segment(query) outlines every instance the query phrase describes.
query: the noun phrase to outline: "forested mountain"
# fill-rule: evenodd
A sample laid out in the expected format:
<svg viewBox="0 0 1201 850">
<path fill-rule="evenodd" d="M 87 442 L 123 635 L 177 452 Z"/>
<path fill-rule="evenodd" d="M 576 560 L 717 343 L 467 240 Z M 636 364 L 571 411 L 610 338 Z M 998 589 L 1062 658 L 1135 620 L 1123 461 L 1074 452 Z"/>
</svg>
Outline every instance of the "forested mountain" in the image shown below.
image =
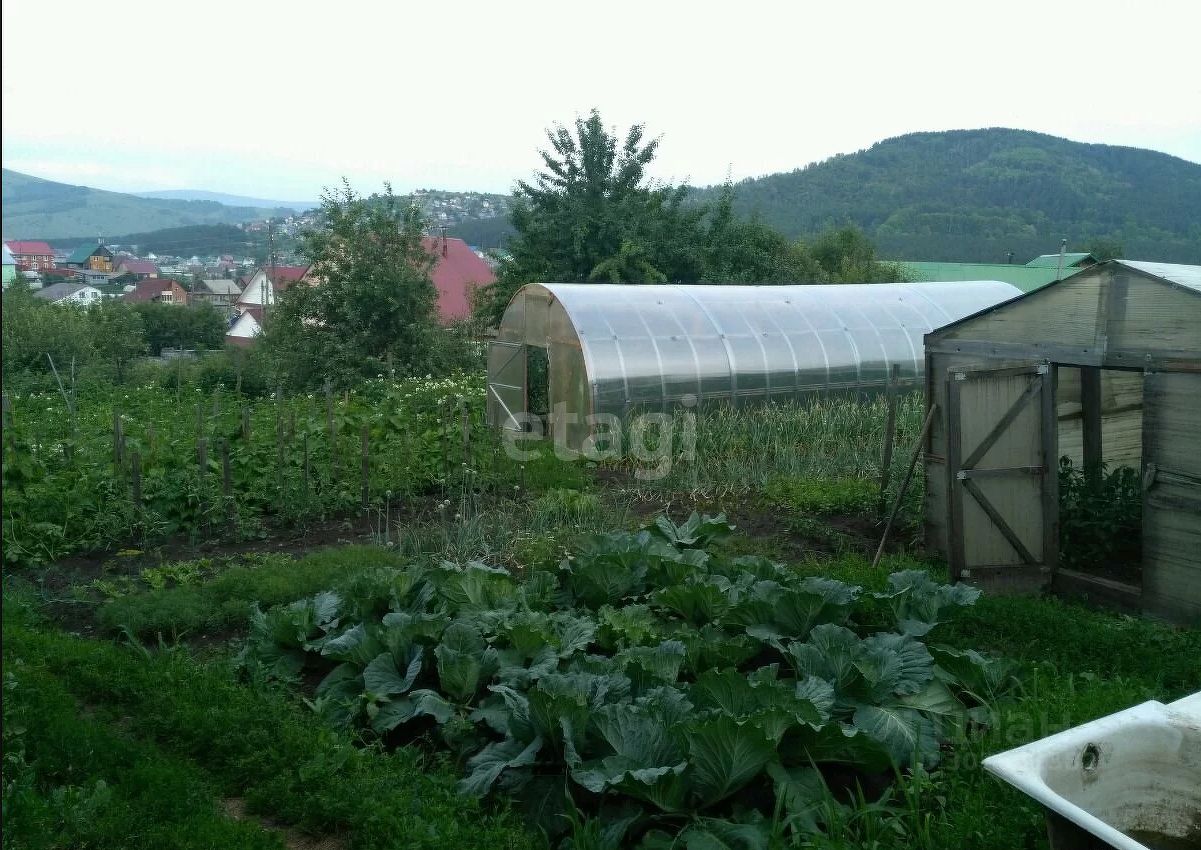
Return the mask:
<svg viewBox="0 0 1201 850">
<path fill-rule="evenodd" d="M 735 210 L 755 216 L 790 236 L 813 234 L 833 225 L 852 223 L 862 228 L 875 242 L 881 256 L 910 259 L 1004 262 L 1010 250 L 1021 263 L 1038 254 L 1056 251 L 1063 237 L 1076 249 L 1102 238 L 1121 243 L 1126 257 L 1201 263 L 1201 165 L 1150 150 L 1075 142 L 1031 131 L 988 129 L 910 134 L 886 140 L 858 153 L 843 155 L 793 171 L 737 183 Z M 695 198 L 713 198 L 714 188 L 697 190 Z"/>
<path fill-rule="evenodd" d="M 1017 262 L 1057 250 L 1063 237 L 1077 250 L 1101 239 L 1122 246 L 1125 257 L 1201 263 L 1201 165 L 1154 151 L 1077 142 L 1028 131 L 992 129 L 907 134 L 789 172 L 744 181 L 736 185 L 735 212 L 756 217 L 791 238 L 811 236 L 836 225 L 856 224 L 875 242 L 880 256 L 904 259 L 1004 262 L 1009 251 Z M 285 210 L 229 206 L 214 202 L 153 199 L 55 183 L 3 170 L 3 226 L 5 238 L 54 238 L 126 234 L 201 224 L 227 224 L 287 214 Z M 449 233 L 483 248 L 503 247 L 512 235 L 507 196 L 425 191 L 414 194 L 434 223 L 444 223 Z M 715 200 L 719 186 L 691 190 L 694 201 Z"/>
<path fill-rule="evenodd" d="M 281 201 L 210 191 L 181 189 L 179 190 L 161 190 L 132 193 L 139 197 L 158 199 L 169 199 L 195 201 L 213 201 L 228 206 L 233 206 L 276 209 L 274 208 L 285 208 L 300 212 L 319 207 L 320 201 L 316 199 L 305 201 Z"/>
<path fill-rule="evenodd" d="M 5 239 L 52 239 L 78 236 L 85 234 L 108 236 L 200 224 L 233 224 L 291 214 L 291 210 L 266 208 L 230 206 L 215 202 L 144 198 L 133 195 L 59 183 L 4 169 L 2 175 L 2 226 Z"/>
<path fill-rule="evenodd" d="M 250 232 L 231 225 L 190 225 L 139 233 L 105 235 L 108 242 L 127 247 L 136 247 L 139 253 L 182 257 L 232 255 L 240 258 L 245 256 L 264 258 L 268 255 L 268 237 L 265 231 Z M 56 248 L 72 248 L 85 243 L 94 244 L 95 237 L 78 236 L 70 238 L 55 238 L 50 240 Z M 274 239 L 277 255 L 294 247 L 295 239 L 279 233 Z"/>
</svg>

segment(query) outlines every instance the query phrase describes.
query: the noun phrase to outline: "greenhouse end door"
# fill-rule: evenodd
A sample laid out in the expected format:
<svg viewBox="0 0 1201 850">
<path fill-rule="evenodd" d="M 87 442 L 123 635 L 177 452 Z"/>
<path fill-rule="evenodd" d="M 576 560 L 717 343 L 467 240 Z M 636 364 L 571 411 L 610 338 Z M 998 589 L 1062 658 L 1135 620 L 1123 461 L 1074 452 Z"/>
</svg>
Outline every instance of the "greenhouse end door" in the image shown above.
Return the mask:
<svg viewBox="0 0 1201 850">
<path fill-rule="evenodd" d="M 949 555 L 952 577 L 984 586 L 1017 590 L 1042 587 L 1049 579 L 1057 558 L 1058 493 L 1053 369 L 1046 362 L 1010 368 L 987 370 L 950 369 L 947 378 L 947 443 Z"/>
<path fill-rule="evenodd" d="M 526 347 L 522 342 L 490 341 L 488 355 L 487 410 L 489 424 L 503 429 L 522 430 L 521 420 L 515 417 L 526 412 Z"/>
</svg>

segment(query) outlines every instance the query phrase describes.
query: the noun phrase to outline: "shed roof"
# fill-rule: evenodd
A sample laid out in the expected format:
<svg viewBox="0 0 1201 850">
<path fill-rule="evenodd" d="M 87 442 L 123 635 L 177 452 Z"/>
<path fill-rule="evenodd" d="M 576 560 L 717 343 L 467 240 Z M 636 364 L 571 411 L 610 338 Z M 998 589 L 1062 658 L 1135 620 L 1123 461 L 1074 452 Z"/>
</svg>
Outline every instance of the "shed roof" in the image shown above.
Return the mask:
<svg viewBox="0 0 1201 850">
<path fill-rule="evenodd" d="M 1201 292 L 1201 266 L 1139 261 L 1118 260 L 1117 263 L 1194 290 Z"/>
<path fill-rule="evenodd" d="M 1079 267 L 1091 265 L 1097 263 L 1097 258 L 1088 252 L 1077 252 L 1073 253 L 1065 253 L 1061 256 L 1064 269 L 1070 267 Z M 1059 253 L 1041 255 L 1030 261 L 1027 265 L 1033 267 L 1043 267 L 1058 268 L 1061 258 Z"/>
<path fill-rule="evenodd" d="M 915 280 L 921 282 L 943 282 L 973 280 L 995 280 L 1007 282 L 1026 293 L 1058 280 L 1057 266 L 1039 266 L 1004 264 L 910 261 L 897 261 Z M 1082 270 L 1079 267 L 1064 267 L 1065 278 Z"/>
</svg>

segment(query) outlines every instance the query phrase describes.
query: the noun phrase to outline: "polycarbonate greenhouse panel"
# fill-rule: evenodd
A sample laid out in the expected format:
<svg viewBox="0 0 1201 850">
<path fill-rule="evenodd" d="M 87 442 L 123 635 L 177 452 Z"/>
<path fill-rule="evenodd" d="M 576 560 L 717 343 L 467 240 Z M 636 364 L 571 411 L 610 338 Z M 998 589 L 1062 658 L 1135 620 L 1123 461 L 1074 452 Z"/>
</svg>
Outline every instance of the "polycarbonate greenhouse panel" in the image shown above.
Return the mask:
<svg viewBox="0 0 1201 850">
<path fill-rule="evenodd" d="M 886 385 L 892 364 L 899 365 L 902 378 L 919 378 L 924 365 L 923 334 L 1021 294 L 1015 286 L 993 280 L 955 283 L 770 286 L 545 284 L 528 286 L 562 308 L 577 335 L 591 389 L 592 412 L 623 413 L 633 407 L 665 407 L 688 397 L 744 404 L 827 389 L 870 387 Z M 528 315 L 528 306 L 514 310 L 514 317 Z M 541 344 L 527 335 L 526 344 Z"/>
</svg>

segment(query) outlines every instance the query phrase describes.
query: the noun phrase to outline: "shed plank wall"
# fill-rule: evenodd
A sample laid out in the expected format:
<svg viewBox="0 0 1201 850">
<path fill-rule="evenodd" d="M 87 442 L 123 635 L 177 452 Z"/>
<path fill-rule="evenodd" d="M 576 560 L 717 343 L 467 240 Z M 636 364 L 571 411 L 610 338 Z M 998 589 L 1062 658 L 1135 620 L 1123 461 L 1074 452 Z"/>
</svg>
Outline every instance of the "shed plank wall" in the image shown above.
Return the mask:
<svg viewBox="0 0 1201 850">
<path fill-rule="evenodd" d="M 1120 466 L 1140 467 L 1142 460 L 1142 394 L 1143 376 L 1141 372 L 1101 370 L 1102 401 L 1102 458 L 1110 469 Z M 1057 414 L 1059 436 L 1057 458 L 1067 455 L 1077 469 L 1083 466 L 1083 440 L 1080 391 L 1080 368 L 1061 366 L 1058 370 Z"/>
<path fill-rule="evenodd" d="M 1150 610 L 1187 621 L 1201 621 L 1201 531 L 1201 374 L 1163 373 L 1149 377 L 1147 387 L 1147 411 L 1146 460 L 1156 466 L 1157 476 L 1146 494 L 1143 523 L 1145 604 Z"/>
<path fill-rule="evenodd" d="M 1131 271 L 1116 279 L 1120 291 L 1124 284 L 1125 296 L 1122 306 L 1111 310 L 1108 326 L 1108 349 L 1117 352 L 1125 349 L 1197 352 L 1201 345 L 1201 297 L 1174 286 L 1158 283 Z"/>
<path fill-rule="evenodd" d="M 1074 279 L 1033 293 L 1022 299 L 992 310 L 955 328 L 935 333 L 940 339 L 1020 343 L 1052 343 L 1058 346 L 1094 346 L 1102 286 L 1100 275 L 1083 280 Z"/>
</svg>

